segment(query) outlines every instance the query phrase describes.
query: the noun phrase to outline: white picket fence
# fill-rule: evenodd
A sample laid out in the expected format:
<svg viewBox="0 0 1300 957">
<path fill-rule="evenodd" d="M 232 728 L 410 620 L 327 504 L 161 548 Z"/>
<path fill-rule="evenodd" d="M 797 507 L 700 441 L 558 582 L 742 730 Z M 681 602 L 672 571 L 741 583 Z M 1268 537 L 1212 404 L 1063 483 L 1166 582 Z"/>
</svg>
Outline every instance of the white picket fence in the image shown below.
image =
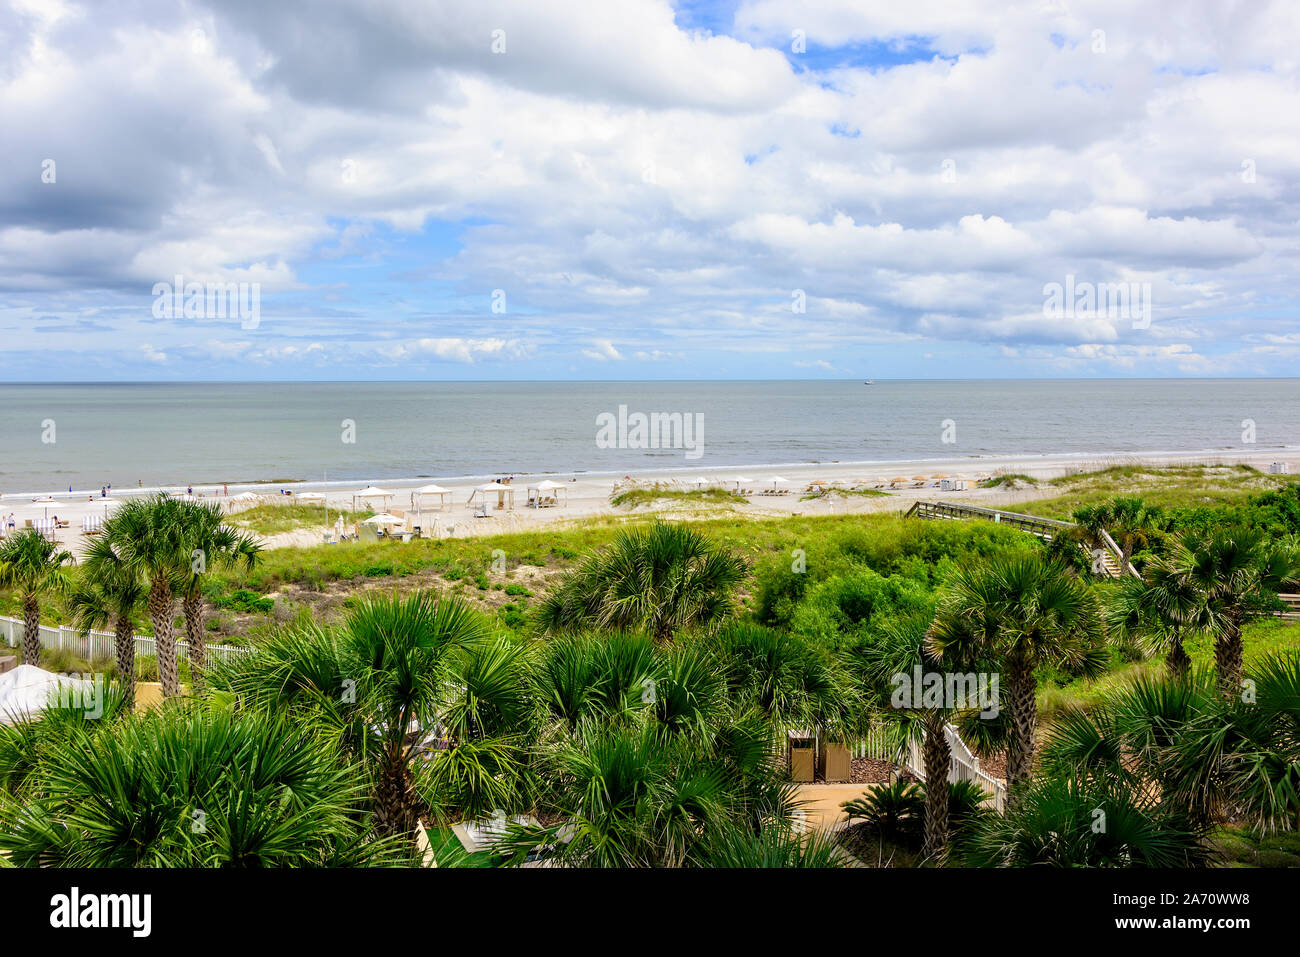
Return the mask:
<svg viewBox="0 0 1300 957">
<path fill-rule="evenodd" d="M 90 661 L 111 660 L 114 656 L 115 637 L 112 633 L 97 631 L 83 633 L 72 627 L 41 625 L 40 630 L 41 647 L 49 649 L 65 649 L 80 657 Z M 21 646 L 25 630 L 24 621 L 0 615 L 0 635 L 8 646 L 16 648 Z M 250 649 L 231 645 L 208 644 L 206 648 L 209 658 L 228 660 L 232 657 L 249 653 Z M 135 656 L 156 656 L 155 638 L 135 635 Z M 177 641 L 177 659 L 188 658 L 188 642 Z"/>
</svg>

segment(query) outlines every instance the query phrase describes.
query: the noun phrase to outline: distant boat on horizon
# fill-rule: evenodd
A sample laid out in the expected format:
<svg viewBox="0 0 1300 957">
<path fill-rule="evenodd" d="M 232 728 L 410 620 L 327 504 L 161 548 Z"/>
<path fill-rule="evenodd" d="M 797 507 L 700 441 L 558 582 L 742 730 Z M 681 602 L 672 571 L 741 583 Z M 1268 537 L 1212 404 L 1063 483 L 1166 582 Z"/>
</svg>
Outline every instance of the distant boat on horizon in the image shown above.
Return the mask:
<svg viewBox="0 0 1300 957">
<path fill-rule="evenodd" d="M 874 380 L 866 380 L 862 383 L 865 385 L 872 385 L 874 384 Z"/>
</svg>

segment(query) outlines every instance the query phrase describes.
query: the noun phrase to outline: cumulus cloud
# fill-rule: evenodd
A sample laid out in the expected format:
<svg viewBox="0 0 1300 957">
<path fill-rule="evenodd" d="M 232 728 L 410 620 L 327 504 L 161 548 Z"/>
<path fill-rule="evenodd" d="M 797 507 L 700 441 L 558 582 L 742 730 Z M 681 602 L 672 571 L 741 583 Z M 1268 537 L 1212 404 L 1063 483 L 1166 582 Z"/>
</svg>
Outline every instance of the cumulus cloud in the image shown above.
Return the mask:
<svg viewBox="0 0 1300 957">
<path fill-rule="evenodd" d="M 0 329 L 14 348 L 41 353 L 66 374 L 203 373 L 212 365 L 233 375 L 438 374 L 466 365 L 482 376 L 546 376 L 576 360 L 625 363 L 628 374 L 783 375 L 795 354 L 830 355 L 843 374 L 943 374 L 926 356 L 961 357 L 961 374 L 1293 372 L 1300 239 L 1299 6 L 1286 0 L 1227 6 L 1212 0 L 1099 1 L 1082 6 L 1023 0 L 918 0 L 900 5 L 852 0 L 763 0 L 673 7 L 667 0 L 572 0 L 543 6 L 521 0 L 274 3 L 251 0 L 16 1 L 0 11 Z M 1071 276 L 1093 283 L 1142 282 L 1152 286 L 1151 324 L 1043 317 L 1043 286 Z M 187 281 L 257 283 L 261 321 L 153 319 L 150 288 L 182 274 Z M 505 312 L 492 311 L 494 290 L 504 291 Z"/>
</svg>

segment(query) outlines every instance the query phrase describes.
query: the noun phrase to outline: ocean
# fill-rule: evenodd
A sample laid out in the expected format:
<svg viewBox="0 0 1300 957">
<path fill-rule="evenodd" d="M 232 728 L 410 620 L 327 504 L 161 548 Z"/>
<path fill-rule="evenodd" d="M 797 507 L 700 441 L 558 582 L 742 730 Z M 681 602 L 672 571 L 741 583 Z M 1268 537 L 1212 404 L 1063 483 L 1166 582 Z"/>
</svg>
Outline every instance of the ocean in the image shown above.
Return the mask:
<svg viewBox="0 0 1300 957">
<path fill-rule="evenodd" d="M 191 484 L 444 478 L 507 474 L 625 473 L 679 469 L 705 475 L 710 467 L 840 462 L 878 463 L 1043 454 L 1117 459 L 1155 452 L 1263 451 L 1300 448 L 1300 379 L 955 380 L 643 382 L 0 384 L 0 491 L 9 492 Z M 636 414 L 682 417 L 654 421 L 670 448 L 652 446 Z"/>
</svg>

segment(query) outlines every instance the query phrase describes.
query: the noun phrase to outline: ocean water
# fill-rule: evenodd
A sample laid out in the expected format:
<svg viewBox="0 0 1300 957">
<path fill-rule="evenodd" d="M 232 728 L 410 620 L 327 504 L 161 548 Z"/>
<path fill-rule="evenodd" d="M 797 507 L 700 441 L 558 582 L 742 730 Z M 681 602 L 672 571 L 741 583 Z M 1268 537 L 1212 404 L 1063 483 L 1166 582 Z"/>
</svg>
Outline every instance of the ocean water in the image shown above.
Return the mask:
<svg viewBox="0 0 1300 957">
<path fill-rule="evenodd" d="M 1300 379 L 1113 380 L 944 380 L 680 382 L 0 384 L 0 490 L 7 492 L 159 485 L 402 478 L 683 469 L 706 474 L 710 467 L 828 462 L 883 462 L 1021 455 L 1068 454 L 1120 457 L 1160 451 L 1262 451 L 1300 447 Z M 637 448 L 633 429 L 620 444 L 615 426 L 599 441 L 601 415 L 617 420 L 622 405 L 626 422 L 635 423 L 634 413 L 681 413 L 702 428 L 690 448 Z"/>
</svg>

